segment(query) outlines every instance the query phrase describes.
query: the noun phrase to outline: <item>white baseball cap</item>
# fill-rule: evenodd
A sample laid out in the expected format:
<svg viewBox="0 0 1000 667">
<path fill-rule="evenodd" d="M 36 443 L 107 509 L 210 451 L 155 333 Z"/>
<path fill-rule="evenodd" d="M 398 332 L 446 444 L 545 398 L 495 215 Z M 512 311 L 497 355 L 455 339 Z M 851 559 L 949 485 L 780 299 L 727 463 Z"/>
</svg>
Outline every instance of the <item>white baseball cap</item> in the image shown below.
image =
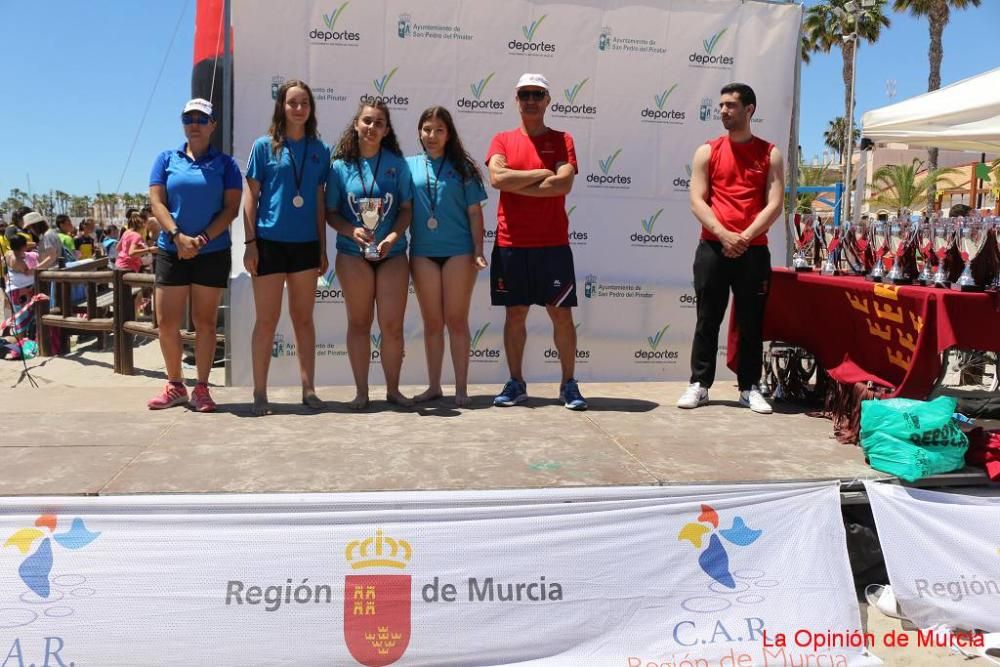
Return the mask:
<svg viewBox="0 0 1000 667">
<path fill-rule="evenodd" d="M 22 220 L 23 225 L 26 227 L 36 224 L 40 222 L 47 222 L 44 216 L 37 212 L 30 212 L 25 214 Z"/>
<path fill-rule="evenodd" d="M 197 111 L 203 113 L 212 118 L 214 118 L 212 103 L 202 98 L 195 98 L 188 101 L 185 105 L 182 113 L 187 113 L 193 111 Z"/>
<path fill-rule="evenodd" d="M 516 88 L 517 89 L 530 86 L 544 88 L 547 92 L 550 88 L 549 83 L 543 75 L 538 73 L 523 73 L 517 83 Z"/>
</svg>

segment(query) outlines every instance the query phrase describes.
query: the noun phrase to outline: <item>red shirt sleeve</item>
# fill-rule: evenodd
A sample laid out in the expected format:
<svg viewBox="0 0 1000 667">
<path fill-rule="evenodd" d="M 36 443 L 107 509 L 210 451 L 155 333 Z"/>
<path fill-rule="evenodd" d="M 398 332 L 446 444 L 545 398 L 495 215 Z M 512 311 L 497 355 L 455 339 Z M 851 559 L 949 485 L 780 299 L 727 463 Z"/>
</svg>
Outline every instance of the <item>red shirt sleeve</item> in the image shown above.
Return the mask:
<svg viewBox="0 0 1000 667">
<path fill-rule="evenodd" d="M 575 153 L 575 147 L 573 139 L 569 132 L 563 132 L 564 136 L 566 151 L 566 161 L 573 166 L 575 175 L 579 173 L 577 159 Z"/>
<path fill-rule="evenodd" d="M 492 138 L 486 157 L 485 162 L 488 167 L 490 161 L 493 156 L 498 154 L 506 157 L 506 148 L 504 138 L 504 133 L 498 133 Z"/>
</svg>

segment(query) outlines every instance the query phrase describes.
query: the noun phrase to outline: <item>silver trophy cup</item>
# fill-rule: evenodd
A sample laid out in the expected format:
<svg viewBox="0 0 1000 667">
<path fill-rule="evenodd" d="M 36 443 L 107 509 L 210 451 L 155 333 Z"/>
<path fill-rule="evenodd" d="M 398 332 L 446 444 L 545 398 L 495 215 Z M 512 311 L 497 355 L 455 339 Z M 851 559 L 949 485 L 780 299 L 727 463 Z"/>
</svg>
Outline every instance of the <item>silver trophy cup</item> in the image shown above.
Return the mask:
<svg viewBox="0 0 1000 667">
<path fill-rule="evenodd" d="M 841 242 L 841 236 L 842 232 L 841 228 L 835 226 L 832 219 L 826 221 L 822 226 L 822 234 L 823 246 L 825 250 L 825 257 L 821 269 L 821 273 L 825 275 L 840 275 L 840 258 L 842 253 Z"/>
<path fill-rule="evenodd" d="M 874 265 L 872 271 L 868 274 L 867 279 L 874 282 L 883 282 L 885 275 L 884 265 L 882 259 L 882 255 L 887 246 L 889 235 L 889 223 L 885 221 L 880 221 L 876 220 L 869 225 L 868 230 L 868 239 L 874 261 Z"/>
<path fill-rule="evenodd" d="M 922 266 L 917 278 L 918 283 L 925 286 L 933 283 L 933 276 L 931 270 L 931 261 L 934 251 L 932 243 L 934 229 L 936 221 L 919 222 L 916 226 L 915 238 L 917 246 L 917 251 L 922 262 Z"/>
<path fill-rule="evenodd" d="M 849 221 L 842 223 L 841 240 L 842 256 L 846 263 L 849 271 L 856 276 L 865 275 L 865 240 L 867 236 L 867 220 L 860 220 L 856 222 Z"/>
<path fill-rule="evenodd" d="M 796 236 L 795 244 L 796 250 L 793 257 L 792 264 L 793 269 L 798 272 L 813 271 L 811 260 L 816 237 L 815 219 L 813 214 L 807 214 L 801 216 L 797 221 L 793 221 L 793 226 Z"/>
<path fill-rule="evenodd" d="M 953 286 L 954 289 L 962 291 L 982 291 L 984 288 L 976 283 L 972 274 L 971 265 L 985 245 L 989 232 L 989 226 L 978 220 L 970 218 L 963 222 L 956 231 L 956 241 L 965 263 L 965 267 L 960 277 Z"/>
<path fill-rule="evenodd" d="M 893 257 L 893 264 L 884 281 L 894 284 L 909 284 L 913 277 L 907 274 L 904 257 L 906 253 L 911 252 L 915 234 L 917 230 L 917 226 L 904 217 L 900 217 L 889 222 L 888 229 L 888 237 L 889 249 Z"/>
<path fill-rule="evenodd" d="M 951 219 L 942 219 L 932 225 L 931 236 L 931 248 L 937 259 L 937 268 L 932 278 L 932 283 L 937 287 L 948 287 L 950 283 L 948 278 L 948 274 L 945 270 L 945 261 L 949 251 L 955 242 L 955 236 L 956 222 Z"/>
<path fill-rule="evenodd" d="M 390 192 L 380 197 L 370 197 L 356 198 L 353 193 L 348 193 L 348 204 L 357 219 L 373 236 L 374 240 L 363 248 L 363 256 L 370 261 L 378 261 L 380 257 L 376 232 L 391 209 L 393 201 L 393 196 Z"/>
</svg>

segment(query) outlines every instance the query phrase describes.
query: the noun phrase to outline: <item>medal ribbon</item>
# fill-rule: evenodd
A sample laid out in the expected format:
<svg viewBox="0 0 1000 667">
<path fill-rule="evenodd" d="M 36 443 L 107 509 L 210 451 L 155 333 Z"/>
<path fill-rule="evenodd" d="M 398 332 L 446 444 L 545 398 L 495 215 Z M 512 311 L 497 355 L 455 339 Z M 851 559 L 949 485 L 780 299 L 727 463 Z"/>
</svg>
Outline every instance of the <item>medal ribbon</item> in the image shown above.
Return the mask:
<svg viewBox="0 0 1000 667">
<path fill-rule="evenodd" d="M 373 171 L 373 181 L 370 194 L 366 185 L 362 162 L 360 157 L 356 165 L 358 170 L 362 189 L 365 198 L 371 198 L 375 193 L 377 182 L 377 177 L 380 166 L 382 155 L 381 149 L 380 149 L 374 170 Z"/>
<path fill-rule="evenodd" d="M 429 166 L 433 164 L 430 158 L 425 152 L 425 169 L 426 181 L 425 185 L 429 199 L 430 214 L 430 218 L 435 218 L 436 206 L 436 200 L 438 189 L 438 183 L 447 159 L 443 157 L 442 161 L 435 174 L 433 184 L 433 192 L 431 186 L 431 174 L 433 170 Z"/>
<path fill-rule="evenodd" d="M 309 145 L 309 138 L 306 136 L 303 154 L 303 162 L 301 172 L 299 169 L 293 152 L 290 145 L 286 145 L 290 160 L 292 164 L 296 187 L 296 195 L 301 195 L 301 186 L 304 175 L 305 163 Z"/>
</svg>

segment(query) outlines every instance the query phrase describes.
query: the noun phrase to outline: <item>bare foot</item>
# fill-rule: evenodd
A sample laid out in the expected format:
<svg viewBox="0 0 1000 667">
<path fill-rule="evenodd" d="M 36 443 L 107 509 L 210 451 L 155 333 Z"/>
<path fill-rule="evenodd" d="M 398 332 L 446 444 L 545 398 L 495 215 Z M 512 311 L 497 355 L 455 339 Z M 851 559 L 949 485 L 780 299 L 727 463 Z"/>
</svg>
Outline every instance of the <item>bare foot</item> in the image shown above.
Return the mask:
<svg viewBox="0 0 1000 667">
<path fill-rule="evenodd" d="M 386 397 L 387 402 L 404 407 L 408 407 L 414 405 L 414 399 L 407 397 L 400 392 L 399 391 L 391 393 L 387 392 Z"/>
<path fill-rule="evenodd" d="M 256 417 L 272 415 L 273 413 L 266 396 L 254 396 L 253 403 L 251 407 L 251 414 Z"/>
<path fill-rule="evenodd" d="M 314 410 L 323 410 L 326 406 L 325 402 L 320 399 L 319 398 L 314 391 L 308 391 L 303 394 L 302 400 L 302 404 Z"/>
<path fill-rule="evenodd" d="M 455 399 L 455 403 L 457 407 L 467 407 L 471 405 L 472 401 L 468 395 L 464 393 L 460 393 L 456 392 Z"/>
<path fill-rule="evenodd" d="M 361 393 L 359 392 L 354 399 L 347 403 L 347 407 L 353 410 L 360 411 L 366 409 L 369 404 L 369 399 L 367 393 Z"/>
<path fill-rule="evenodd" d="M 442 397 L 443 393 L 440 387 L 428 387 L 428 389 L 421 393 L 413 397 L 413 401 L 417 403 L 434 400 Z"/>
</svg>

